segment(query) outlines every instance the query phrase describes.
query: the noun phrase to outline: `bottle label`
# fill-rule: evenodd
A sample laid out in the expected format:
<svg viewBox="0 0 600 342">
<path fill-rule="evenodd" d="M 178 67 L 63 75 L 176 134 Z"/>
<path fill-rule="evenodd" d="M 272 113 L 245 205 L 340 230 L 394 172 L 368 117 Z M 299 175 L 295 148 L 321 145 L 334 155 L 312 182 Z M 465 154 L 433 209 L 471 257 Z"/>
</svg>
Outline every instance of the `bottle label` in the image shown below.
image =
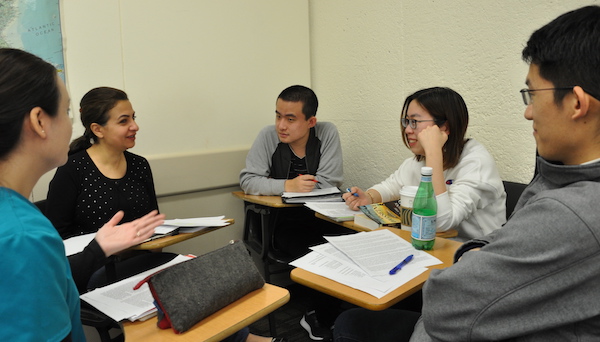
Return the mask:
<svg viewBox="0 0 600 342">
<path fill-rule="evenodd" d="M 412 233 L 411 235 L 413 239 L 426 241 L 435 239 L 436 233 L 436 216 L 424 216 L 413 213 L 412 218 Z"/>
<path fill-rule="evenodd" d="M 421 178 L 421 182 L 432 182 L 432 176 L 430 175 L 422 175 Z"/>
</svg>

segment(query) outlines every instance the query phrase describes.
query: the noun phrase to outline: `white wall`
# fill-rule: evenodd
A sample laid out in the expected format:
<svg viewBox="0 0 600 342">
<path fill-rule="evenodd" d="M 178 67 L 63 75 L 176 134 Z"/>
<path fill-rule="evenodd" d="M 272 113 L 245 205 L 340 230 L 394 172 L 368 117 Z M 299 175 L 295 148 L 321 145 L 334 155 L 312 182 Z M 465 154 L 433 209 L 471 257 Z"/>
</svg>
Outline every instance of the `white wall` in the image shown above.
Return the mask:
<svg viewBox="0 0 600 342">
<path fill-rule="evenodd" d="M 226 158 L 212 169 L 200 167 L 212 164 L 215 156 L 243 155 L 262 126 L 272 123 L 275 97 L 286 86 L 297 83 L 312 85 L 320 99 L 319 120 L 335 122 L 339 129 L 344 151 L 345 185 L 370 186 L 390 174 L 410 153 L 401 143 L 398 120 L 404 97 L 419 89 L 432 86 L 449 86 L 462 94 L 469 108 L 471 121 L 467 135 L 484 143 L 495 157 L 502 177 L 508 180 L 527 182 L 532 176 L 535 145 L 531 133 L 531 123 L 523 119 L 524 108 L 518 90 L 523 88 L 527 67 L 520 59 L 520 51 L 531 33 L 560 14 L 587 4 L 599 4 L 597 0 L 409 1 L 385 0 L 370 2 L 355 0 L 295 0 L 214 1 L 182 0 L 171 2 L 152 0 L 61 1 L 66 54 L 67 80 L 76 113 L 80 97 L 94 86 L 107 85 L 124 89 L 129 93 L 141 127 L 137 146 L 132 151 L 148 157 L 152 164 L 164 166 L 172 160 L 178 165 L 157 175 L 161 209 L 170 217 L 223 214 L 237 219 L 230 237 L 239 238 L 243 221 L 241 206 L 229 193 L 238 181 L 228 171 L 241 169 L 243 162 L 240 157 Z M 35 199 L 44 198 L 49 174 L 41 181 L 34 194 Z M 178 194 L 188 181 L 200 193 Z M 74 138 L 83 131 L 76 122 Z M 186 158 L 193 158 L 196 163 L 186 164 Z M 207 175 L 221 176 L 216 181 Z"/>
<path fill-rule="evenodd" d="M 260 128 L 273 121 L 274 104 L 277 94 L 285 87 L 295 83 L 310 84 L 308 5 L 304 0 L 285 1 L 269 0 L 244 1 L 228 0 L 219 1 L 195 0 L 161 1 L 155 0 L 61 1 L 67 80 L 76 111 L 82 95 L 93 87 L 106 85 L 124 89 L 129 94 L 141 128 L 134 151 L 146 156 L 245 147 L 253 140 Z M 81 125 L 76 125 L 75 138 L 83 132 Z"/>
<path fill-rule="evenodd" d="M 64 41 L 67 84 L 75 117 L 73 139 L 84 133 L 78 115 L 79 101 L 86 92 L 97 86 L 110 86 L 126 90 L 136 112 L 140 127 L 136 147 L 131 151 L 148 158 L 153 169 L 160 209 L 170 218 L 224 215 L 237 221 L 234 225 L 168 249 L 178 252 L 199 254 L 223 245 L 228 239 L 242 239 L 243 206 L 241 201 L 232 197 L 231 191 L 239 190 L 238 179 L 248 149 L 261 127 L 274 122 L 275 100 L 280 91 L 292 84 L 310 85 L 310 69 L 308 4 L 306 0 L 279 1 L 275 0 L 235 1 L 182 0 L 172 1 L 146 0 L 82 0 L 78 1 L 61 1 L 61 17 Z M 45 175 L 34 189 L 32 200 L 44 199 L 53 171 Z"/>
<path fill-rule="evenodd" d="M 435 86 L 447 86 L 459 92 L 464 98 L 470 113 L 470 125 L 466 135 L 482 142 L 495 158 L 502 177 L 507 180 L 527 182 L 531 179 L 534 167 L 535 144 L 530 123 L 523 118 L 524 106 L 518 91 L 523 87 L 528 67 L 520 58 L 521 50 L 532 32 L 564 12 L 589 4 L 598 4 L 598 1 L 566 0 L 514 0 L 492 1 L 455 0 L 451 1 L 428 0 L 416 1 L 381 0 L 368 2 L 359 0 L 309 0 L 310 9 L 312 84 L 320 100 L 319 116 L 324 113 L 337 124 L 341 136 L 344 155 L 345 185 L 370 186 L 382 180 L 394 171 L 411 153 L 402 143 L 399 127 L 400 113 L 405 97 L 419 89 Z"/>
</svg>

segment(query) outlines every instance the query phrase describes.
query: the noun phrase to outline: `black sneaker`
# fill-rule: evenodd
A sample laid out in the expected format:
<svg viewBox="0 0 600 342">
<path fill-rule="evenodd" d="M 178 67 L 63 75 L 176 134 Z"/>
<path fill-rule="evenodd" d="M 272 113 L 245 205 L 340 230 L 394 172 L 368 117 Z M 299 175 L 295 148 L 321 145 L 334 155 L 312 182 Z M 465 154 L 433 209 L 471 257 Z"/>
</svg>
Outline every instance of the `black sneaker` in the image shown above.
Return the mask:
<svg viewBox="0 0 600 342">
<path fill-rule="evenodd" d="M 331 329 L 327 328 L 321 326 L 317 319 L 316 314 L 314 310 L 308 312 L 301 318 L 300 324 L 308 333 L 311 340 L 318 341 L 331 341 L 332 337 Z"/>
</svg>

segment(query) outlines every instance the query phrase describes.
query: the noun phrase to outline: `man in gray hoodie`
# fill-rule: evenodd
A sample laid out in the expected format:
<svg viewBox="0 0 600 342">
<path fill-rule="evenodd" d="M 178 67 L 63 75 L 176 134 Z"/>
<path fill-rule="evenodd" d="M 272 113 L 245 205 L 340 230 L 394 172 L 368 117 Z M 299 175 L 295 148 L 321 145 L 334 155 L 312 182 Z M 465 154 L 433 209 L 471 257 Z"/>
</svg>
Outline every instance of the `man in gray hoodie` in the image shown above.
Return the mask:
<svg viewBox="0 0 600 342">
<path fill-rule="evenodd" d="M 369 312 L 365 310 L 352 310 L 340 316 L 335 325 L 335 341 L 499 341 L 600 341 L 600 174 L 600 6 L 588 6 L 562 15 L 532 34 L 522 53 L 523 59 L 530 65 L 522 95 L 526 107 L 525 118 L 533 122 L 533 132 L 539 154 L 537 161 L 538 173 L 519 200 L 512 216 L 503 228 L 481 238 L 469 241 L 457 251 L 455 265 L 444 270 L 434 270 L 424 287 L 422 315 L 396 310 Z"/>
<path fill-rule="evenodd" d="M 310 88 L 299 85 L 293 85 L 283 90 L 277 97 L 275 112 L 275 124 L 262 129 L 250 149 L 246 159 L 246 167 L 240 172 L 240 186 L 246 194 L 257 195 L 280 195 L 284 192 L 309 192 L 315 189 L 341 186 L 343 179 L 343 164 L 341 143 L 336 126 L 329 122 L 317 122 L 318 98 Z M 336 235 L 353 233 L 353 231 L 315 217 L 314 212 L 304 207 L 280 209 L 274 224 L 273 243 L 278 252 L 278 258 L 290 260 L 306 254 L 311 246 L 326 242 L 323 235 Z M 328 339 L 331 333 L 329 328 L 336 316 L 336 305 L 326 295 L 315 294 L 318 310 L 309 310 L 302 319 L 301 324 L 308 332 L 311 339 L 318 340 Z"/>
</svg>

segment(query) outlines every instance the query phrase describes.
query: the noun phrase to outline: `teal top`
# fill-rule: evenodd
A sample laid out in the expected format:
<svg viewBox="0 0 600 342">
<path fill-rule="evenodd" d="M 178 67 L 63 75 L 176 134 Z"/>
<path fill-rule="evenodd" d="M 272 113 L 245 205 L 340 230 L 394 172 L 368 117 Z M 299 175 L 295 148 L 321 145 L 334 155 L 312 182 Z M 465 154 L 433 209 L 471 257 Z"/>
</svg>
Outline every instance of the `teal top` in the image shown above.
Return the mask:
<svg viewBox="0 0 600 342">
<path fill-rule="evenodd" d="M 0 249 L 2 256 L 0 263 L 0 317 L 2 317 L 2 327 L 0 331 L 0 341 L 61 341 L 71 333 L 72 341 L 86 341 L 80 318 L 80 308 L 79 295 L 71 274 L 69 263 L 65 255 L 64 245 L 57 231 L 46 217 L 42 215 L 35 205 L 19 194 L 11 189 L 0 187 Z"/>
</svg>

